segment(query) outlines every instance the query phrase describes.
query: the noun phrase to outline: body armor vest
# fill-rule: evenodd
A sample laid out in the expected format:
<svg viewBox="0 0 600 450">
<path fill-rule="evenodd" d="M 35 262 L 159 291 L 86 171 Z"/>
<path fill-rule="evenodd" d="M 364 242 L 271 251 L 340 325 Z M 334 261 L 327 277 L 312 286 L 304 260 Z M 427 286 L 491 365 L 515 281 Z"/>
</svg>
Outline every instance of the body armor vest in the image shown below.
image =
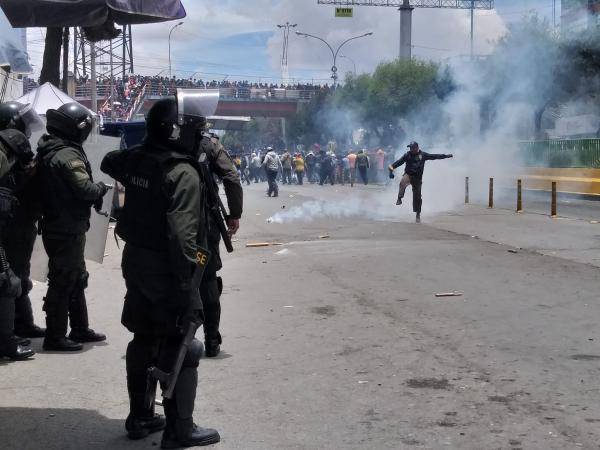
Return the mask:
<svg viewBox="0 0 600 450">
<path fill-rule="evenodd" d="M 165 189 L 165 176 L 169 169 L 179 162 L 186 162 L 193 166 L 193 162 L 190 158 L 175 152 L 159 151 L 146 151 L 142 145 L 128 150 L 123 169 L 124 177 L 122 181 L 125 188 L 125 203 L 117 224 L 116 233 L 128 243 L 134 246 L 160 252 L 167 252 L 167 222 L 168 194 Z"/>
<path fill-rule="evenodd" d="M 79 151 L 80 156 L 85 165 L 85 170 L 93 181 L 91 166 L 84 152 L 73 145 L 57 145 L 55 148 L 38 156 L 37 175 L 41 190 L 43 215 L 42 224 L 42 230 L 64 234 L 72 234 L 85 233 L 89 228 L 92 202 L 80 199 L 75 196 L 62 178 L 59 166 L 55 159 L 60 150 L 67 148 L 74 148 Z"/>
</svg>

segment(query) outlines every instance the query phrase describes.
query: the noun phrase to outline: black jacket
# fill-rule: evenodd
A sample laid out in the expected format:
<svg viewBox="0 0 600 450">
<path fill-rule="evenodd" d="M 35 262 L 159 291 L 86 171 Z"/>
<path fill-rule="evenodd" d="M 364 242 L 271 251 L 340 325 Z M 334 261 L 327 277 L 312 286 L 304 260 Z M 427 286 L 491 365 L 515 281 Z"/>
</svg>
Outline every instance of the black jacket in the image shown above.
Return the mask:
<svg viewBox="0 0 600 450">
<path fill-rule="evenodd" d="M 413 155 L 410 151 L 406 153 L 398 160 L 388 167 L 393 170 L 406 163 L 405 172 L 406 174 L 412 177 L 418 178 L 422 178 L 426 161 L 450 158 L 450 155 L 442 154 L 431 154 L 421 151 Z"/>
<path fill-rule="evenodd" d="M 90 164 L 82 147 L 76 144 L 51 135 L 43 135 L 39 142 L 37 155 L 39 180 L 42 194 L 43 214 L 42 228 L 44 232 L 63 234 L 74 234 L 85 233 L 89 228 L 89 220 L 93 203 L 104 195 L 105 191 L 99 184 L 93 182 Z"/>
</svg>

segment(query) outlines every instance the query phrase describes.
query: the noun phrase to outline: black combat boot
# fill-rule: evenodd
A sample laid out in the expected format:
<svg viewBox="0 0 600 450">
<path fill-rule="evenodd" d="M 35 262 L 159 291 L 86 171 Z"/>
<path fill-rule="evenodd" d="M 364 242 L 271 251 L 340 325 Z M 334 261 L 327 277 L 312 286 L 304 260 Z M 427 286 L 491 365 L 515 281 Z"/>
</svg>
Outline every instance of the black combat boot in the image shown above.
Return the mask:
<svg viewBox="0 0 600 450">
<path fill-rule="evenodd" d="M 47 351 L 62 351 L 66 352 L 75 351 L 79 351 L 83 349 L 83 345 L 79 342 L 75 342 L 65 337 L 59 338 L 54 338 L 46 336 L 43 345 L 43 349 Z"/>
<path fill-rule="evenodd" d="M 217 332 L 216 338 L 210 337 L 205 334 L 205 356 L 211 358 L 217 357 L 220 352 L 220 345 L 222 342 L 221 334 Z"/>
<path fill-rule="evenodd" d="M 171 426 L 167 426 L 163 434 L 161 445 L 161 449 L 173 449 L 200 446 L 205 446 L 215 444 L 220 441 L 220 435 L 215 429 L 198 427 L 191 419 L 179 419 Z"/>
<path fill-rule="evenodd" d="M 36 354 L 31 348 L 17 344 L 17 341 L 13 338 L 0 338 L 0 359 L 6 357 L 16 361 L 24 360 L 31 357 Z"/>
<path fill-rule="evenodd" d="M 197 367 L 190 367 L 188 368 L 183 368 L 178 378 L 174 394 L 172 399 L 164 399 L 163 404 L 167 422 L 161 443 L 161 449 L 170 449 L 209 445 L 214 444 L 220 441 L 219 433 L 214 429 L 198 427 L 193 421 L 193 412 L 196 395 L 197 379 Z"/>
<path fill-rule="evenodd" d="M 100 342 L 106 340 L 106 336 L 104 334 L 95 332 L 93 329 L 87 328 L 85 329 L 73 328 L 69 334 L 69 339 L 73 341 L 81 343 L 96 342 Z"/>
<path fill-rule="evenodd" d="M 20 325 L 15 327 L 15 334 L 20 337 L 25 338 L 38 338 L 45 337 L 45 329 L 34 324 L 30 326 L 22 326 Z"/>
<path fill-rule="evenodd" d="M 47 295 L 44 299 L 44 310 L 46 313 L 46 334 L 43 345 L 43 349 L 47 351 L 63 351 L 67 352 L 74 351 L 79 351 L 84 348 L 81 344 L 70 340 L 65 337 L 68 326 L 68 306 L 64 299 L 56 289 L 51 286 L 48 291 Z"/>
<path fill-rule="evenodd" d="M 148 435 L 165 429 L 167 423 L 163 415 L 155 414 L 153 406 L 150 410 L 144 407 L 145 395 L 130 393 L 130 413 L 126 420 L 125 425 L 128 438 L 134 440 L 138 440 L 147 437 Z"/>
<path fill-rule="evenodd" d="M 38 326 L 34 323 L 31 301 L 27 293 L 30 291 L 31 282 L 26 280 L 22 282 L 23 288 L 23 294 L 15 302 L 15 335 L 25 338 L 36 338 L 45 337 L 45 329 Z"/>
</svg>

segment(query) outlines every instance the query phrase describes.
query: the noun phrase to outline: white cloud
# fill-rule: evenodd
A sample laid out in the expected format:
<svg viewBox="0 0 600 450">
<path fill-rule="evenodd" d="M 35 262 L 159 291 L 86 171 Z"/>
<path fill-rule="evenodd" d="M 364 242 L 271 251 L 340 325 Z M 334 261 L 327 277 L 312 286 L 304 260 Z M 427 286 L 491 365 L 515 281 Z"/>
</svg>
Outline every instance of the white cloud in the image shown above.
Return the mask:
<svg viewBox="0 0 600 450">
<path fill-rule="evenodd" d="M 317 5 L 317 0 L 221 0 L 217 2 L 182 0 L 188 13 L 183 25 L 174 31 L 172 37 L 172 57 L 174 68 L 182 70 L 181 76 L 189 75 L 195 70 L 220 74 L 229 74 L 279 77 L 282 34 L 275 24 L 287 22 L 298 23 L 297 29 L 323 37 L 335 46 L 348 37 L 370 31 L 374 31 L 374 36 L 350 42 L 341 52 L 354 60 L 358 72 L 372 71 L 379 62 L 397 58 L 399 45 L 399 12 L 393 7 L 354 7 L 354 19 L 334 18 L 334 6 Z M 413 15 L 413 53 L 417 58 L 439 60 L 469 53 L 469 11 L 415 9 Z M 134 53 L 137 72 L 155 74 L 162 70 L 165 75 L 168 70 L 168 34 L 175 21 L 156 24 L 134 26 Z M 480 54 L 490 53 L 494 42 L 506 31 L 505 20 L 517 20 L 531 8 L 541 5 L 540 0 L 524 0 L 520 2 L 498 0 L 497 5 L 502 15 L 495 11 L 476 12 L 475 31 L 475 53 Z M 289 61 L 292 76 L 304 79 L 329 79 L 332 59 L 329 50 L 321 43 L 312 39 L 301 38 L 293 34 L 290 37 Z M 272 31 L 272 37 L 264 48 L 241 48 L 231 36 Z M 43 47 L 38 30 L 31 30 L 30 35 L 39 41 L 31 46 L 31 56 L 39 72 Z M 337 64 L 342 73 L 352 70 L 353 64 L 347 59 L 340 59 Z M 548 14 L 547 7 L 541 13 Z"/>
</svg>

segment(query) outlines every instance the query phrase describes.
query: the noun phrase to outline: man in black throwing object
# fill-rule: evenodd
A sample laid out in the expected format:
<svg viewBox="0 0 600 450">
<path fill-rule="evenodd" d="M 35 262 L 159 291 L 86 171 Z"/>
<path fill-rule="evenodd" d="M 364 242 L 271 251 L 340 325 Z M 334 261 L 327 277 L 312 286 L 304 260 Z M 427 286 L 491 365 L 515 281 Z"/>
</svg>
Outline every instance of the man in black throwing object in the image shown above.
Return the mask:
<svg viewBox="0 0 600 450">
<path fill-rule="evenodd" d="M 406 164 L 405 171 L 400 183 L 398 197 L 396 205 L 401 205 L 407 186 L 412 184 L 413 194 L 413 210 L 416 214 L 416 222 L 420 224 L 420 216 L 422 204 L 422 197 L 421 193 L 423 172 L 424 172 L 425 161 L 452 158 L 453 154 L 431 154 L 421 151 L 418 143 L 413 141 L 408 145 L 409 151 L 398 160 L 389 166 L 389 178 L 394 179 L 394 170 L 404 164 Z"/>
</svg>

